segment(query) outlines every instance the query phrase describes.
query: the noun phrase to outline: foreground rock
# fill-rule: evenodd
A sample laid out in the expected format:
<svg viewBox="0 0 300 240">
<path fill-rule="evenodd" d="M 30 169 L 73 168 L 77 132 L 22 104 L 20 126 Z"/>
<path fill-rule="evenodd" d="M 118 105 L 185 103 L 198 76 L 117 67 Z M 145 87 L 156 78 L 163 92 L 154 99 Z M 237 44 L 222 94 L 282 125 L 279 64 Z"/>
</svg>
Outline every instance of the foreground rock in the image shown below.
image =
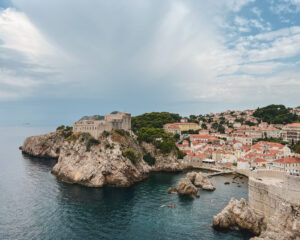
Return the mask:
<svg viewBox="0 0 300 240">
<path fill-rule="evenodd" d="M 199 197 L 198 193 L 197 195 L 198 190 L 193 184 L 190 180 L 189 178 L 183 178 L 179 180 L 177 190 L 178 194 L 185 195 L 187 195 L 191 197 Z"/>
<path fill-rule="evenodd" d="M 242 198 L 240 201 L 232 198 L 227 206 L 218 215 L 213 217 L 213 227 L 217 229 L 225 229 L 234 227 L 238 227 L 243 230 L 247 230 L 251 232 L 256 235 L 258 235 L 266 229 L 266 224 L 263 215 L 259 214 L 249 207 L 249 206 L 245 199 Z"/>
<path fill-rule="evenodd" d="M 76 183 L 91 187 L 101 187 L 105 185 L 111 186 L 124 187 L 129 186 L 144 179 L 148 176 L 149 171 L 175 171 L 183 169 L 180 162 L 177 158 L 175 152 L 165 156 L 158 151 L 153 145 L 149 144 L 140 145 L 136 140 L 135 136 L 126 132 L 114 131 L 105 134 L 98 139 L 93 139 L 87 134 L 67 134 L 61 131 L 51 133 L 27 138 L 21 148 L 22 152 L 34 156 L 45 158 L 58 158 L 57 164 L 53 167 L 52 172 L 60 180 L 70 183 Z M 149 153 L 156 158 L 156 162 L 154 166 L 149 166 L 142 158 L 145 153 Z"/>
<path fill-rule="evenodd" d="M 215 190 L 215 188 L 206 174 L 205 174 L 201 172 L 191 172 L 187 174 L 187 178 L 189 178 L 192 183 L 197 187 L 204 190 L 213 191 Z"/>
<path fill-rule="evenodd" d="M 252 240 L 300 240 L 300 211 L 299 206 L 296 206 L 289 203 L 282 203 L 277 209 L 273 216 L 267 219 L 267 227 L 265 231 L 258 237 L 252 238 Z"/>
</svg>

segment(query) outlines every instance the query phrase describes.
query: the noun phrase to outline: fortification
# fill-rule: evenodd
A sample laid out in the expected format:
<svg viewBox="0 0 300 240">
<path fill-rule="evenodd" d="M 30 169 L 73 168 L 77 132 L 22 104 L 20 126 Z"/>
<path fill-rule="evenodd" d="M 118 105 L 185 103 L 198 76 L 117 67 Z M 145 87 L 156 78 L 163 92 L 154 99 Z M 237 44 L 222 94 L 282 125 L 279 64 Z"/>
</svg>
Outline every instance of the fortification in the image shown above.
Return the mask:
<svg viewBox="0 0 300 240">
<path fill-rule="evenodd" d="M 269 217 L 273 215 L 276 209 L 277 209 L 284 203 L 288 202 L 296 205 L 300 205 L 300 177 L 298 176 L 287 175 L 285 171 L 265 170 L 256 170 L 250 174 L 248 185 L 249 193 L 249 205 L 256 210 L 262 213 L 266 216 Z"/>
<path fill-rule="evenodd" d="M 122 129 L 127 131 L 131 129 L 131 115 L 130 113 L 122 112 L 117 112 L 119 113 L 111 114 L 106 114 L 104 120 L 82 120 L 78 121 L 73 124 L 73 132 L 86 132 L 91 134 L 94 138 L 98 138 L 104 131 L 108 131 L 108 132 L 115 129 Z"/>
</svg>

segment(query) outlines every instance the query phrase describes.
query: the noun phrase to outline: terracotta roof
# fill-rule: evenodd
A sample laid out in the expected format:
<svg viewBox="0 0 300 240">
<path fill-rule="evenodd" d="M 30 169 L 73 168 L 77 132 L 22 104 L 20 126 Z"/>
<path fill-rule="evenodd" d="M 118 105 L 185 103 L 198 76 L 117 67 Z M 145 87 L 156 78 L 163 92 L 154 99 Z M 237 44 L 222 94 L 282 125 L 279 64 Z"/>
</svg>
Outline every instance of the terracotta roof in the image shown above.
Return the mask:
<svg viewBox="0 0 300 240">
<path fill-rule="evenodd" d="M 287 158 L 283 158 L 275 160 L 274 162 L 289 164 L 292 163 L 300 163 L 300 158 L 290 157 L 285 157 Z"/>
<path fill-rule="evenodd" d="M 241 162 L 249 162 L 247 160 L 240 158 L 236 161 Z"/>
<path fill-rule="evenodd" d="M 256 160 L 255 158 L 253 162 L 258 163 L 268 162 L 265 160 L 260 158 L 256 158 Z"/>
<path fill-rule="evenodd" d="M 290 124 L 285 125 L 288 127 L 300 127 L 300 123 L 292 123 Z"/>
</svg>

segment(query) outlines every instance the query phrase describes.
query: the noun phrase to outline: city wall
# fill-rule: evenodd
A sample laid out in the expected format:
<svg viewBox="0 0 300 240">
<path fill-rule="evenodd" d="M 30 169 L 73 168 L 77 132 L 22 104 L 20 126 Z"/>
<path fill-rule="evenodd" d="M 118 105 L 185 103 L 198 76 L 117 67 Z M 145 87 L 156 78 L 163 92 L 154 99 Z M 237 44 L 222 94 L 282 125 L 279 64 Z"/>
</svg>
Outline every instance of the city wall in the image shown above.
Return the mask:
<svg viewBox="0 0 300 240">
<path fill-rule="evenodd" d="M 251 173 L 249 179 L 248 185 L 249 195 L 248 194 L 249 201 L 249 205 L 256 210 L 262 213 L 267 217 L 272 216 L 275 211 L 282 203 L 287 202 L 298 205 L 300 204 L 300 176 L 294 176 L 286 175 L 286 173 L 281 171 L 267 170 L 258 170 Z"/>
</svg>

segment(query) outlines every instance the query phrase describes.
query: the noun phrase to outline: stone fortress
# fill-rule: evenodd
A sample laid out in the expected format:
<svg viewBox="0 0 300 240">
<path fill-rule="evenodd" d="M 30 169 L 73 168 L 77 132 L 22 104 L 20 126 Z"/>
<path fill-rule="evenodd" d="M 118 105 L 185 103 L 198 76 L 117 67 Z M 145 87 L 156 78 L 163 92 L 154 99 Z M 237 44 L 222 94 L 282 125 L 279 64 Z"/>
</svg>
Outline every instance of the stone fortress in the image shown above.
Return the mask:
<svg viewBox="0 0 300 240">
<path fill-rule="evenodd" d="M 90 134 L 95 138 L 97 139 L 104 131 L 110 132 L 111 130 L 118 129 L 122 129 L 127 131 L 131 129 L 131 114 L 126 112 L 119 112 L 111 114 L 106 114 L 104 118 L 104 120 L 80 120 L 74 123 L 73 126 L 73 132 L 75 133 L 82 132 L 86 132 Z"/>
</svg>

